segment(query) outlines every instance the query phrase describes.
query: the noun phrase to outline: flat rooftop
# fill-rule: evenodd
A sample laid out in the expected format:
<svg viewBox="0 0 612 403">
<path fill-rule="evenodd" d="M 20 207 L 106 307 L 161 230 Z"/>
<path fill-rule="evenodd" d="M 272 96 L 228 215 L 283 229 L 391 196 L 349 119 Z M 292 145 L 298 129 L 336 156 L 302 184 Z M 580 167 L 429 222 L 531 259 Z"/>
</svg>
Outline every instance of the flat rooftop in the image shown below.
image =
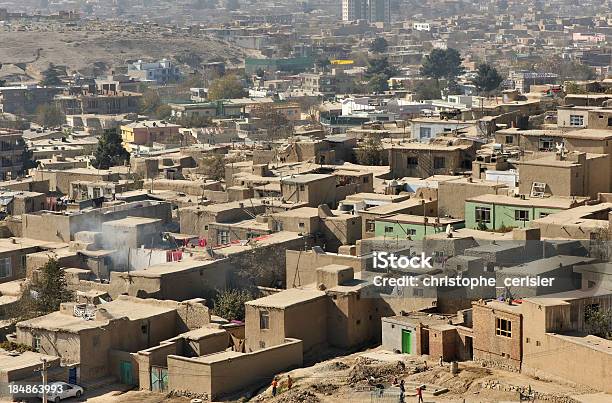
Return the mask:
<svg viewBox="0 0 612 403">
<path fill-rule="evenodd" d="M 424 217 L 419 215 L 400 214 L 390 215 L 392 216 L 382 217 L 377 219 L 378 221 L 398 223 L 413 224 L 417 224 L 424 225 Z M 443 225 L 464 223 L 464 219 L 457 219 L 442 217 L 439 218 L 435 217 L 427 217 L 427 226 L 432 226 L 436 224 Z"/>
<path fill-rule="evenodd" d="M 289 177 L 283 177 L 280 183 L 299 184 L 304 184 L 324 180 L 329 178 L 333 178 L 334 174 L 305 174 L 303 175 L 297 175 Z"/>
<path fill-rule="evenodd" d="M 546 208 L 567 209 L 574 207 L 589 198 L 580 198 L 576 197 L 572 198 L 555 197 L 539 198 L 524 198 L 502 195 L 486 194 L 466 199 L 466 202 L 482 203 L 487 204 L 502 205 Z"/>
<path fill-rule="evenodd" d="M 552 257 L 541 259 L 510 267 L 504 268 L 501 271 L 502 274 L 525 275 L 532 275 L 546 273 L 560 268 L 561 267 L 568 267 L 592 262 L 597 259 L 592 258 L 575 256 L 563 255 L 559 255 Z"/>
<path fill-rule="evenodd" d="M 308 302 L 316 299 L 323 298 L 326 294 L 322 291 L 306 289 L 292 288 L 261 298 L 251 301 L 245 303 L 248 305 L 267 308 L 276 308 L 281 309 Z"/>
</svg>

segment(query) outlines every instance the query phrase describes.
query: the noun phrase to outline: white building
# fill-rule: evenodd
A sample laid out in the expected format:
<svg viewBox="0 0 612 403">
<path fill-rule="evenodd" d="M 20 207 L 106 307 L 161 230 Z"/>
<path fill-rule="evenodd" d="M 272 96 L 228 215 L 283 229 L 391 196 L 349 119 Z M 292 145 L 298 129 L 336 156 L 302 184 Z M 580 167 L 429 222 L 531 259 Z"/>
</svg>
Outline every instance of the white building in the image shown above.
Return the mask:
<svg viewBox="0 0 612 403">
<path fill-rule="evenodd" d="M 174 81 L 180 79 L 180 72 L 178 67 L 174 66 L 172 62 L 166 59 L 162 59 L 161 61 L 147 63 L 140 60 L 139 61 L 128 65 L 128 76 L 143 81 L 155 82 L 159 84 L 162 84 Z"/>
</svg>

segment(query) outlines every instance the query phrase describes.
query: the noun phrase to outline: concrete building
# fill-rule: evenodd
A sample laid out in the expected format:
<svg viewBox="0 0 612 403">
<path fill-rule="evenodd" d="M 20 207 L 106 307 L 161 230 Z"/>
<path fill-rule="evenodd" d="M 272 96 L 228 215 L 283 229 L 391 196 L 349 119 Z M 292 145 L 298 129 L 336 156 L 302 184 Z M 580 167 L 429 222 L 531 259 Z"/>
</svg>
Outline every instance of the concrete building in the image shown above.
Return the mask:
<svg viewBox="0 0 612 403">
<path fill-rule="evenodd" d="M 141 60 L 130 64 L 128 64 L 128 69 L 127 73 L 129 77 L 145 82 L 154 82 L 158 84 L 165 84 L 178 81 L 181 77 L 179 68 L 171 61 L 163 58 L 161 61 L 148 63 Z"/>
<path fill-rule="evenodd" d="M 23 173 L 25 143 L 21 131 L 18 131 L 10 129 L 0 129 L 0 180 L 8 180 L 15 179 Z"/>
<path fill-rule="evenodd" d="M 534 159 L 518 161 L 516 165 L 520 175 L 519 192 L 525 195 L 533 195 L 535 190 L 539 193 L 563 197 L 569 197 L 574 196 L 596 198 L 599 193 L 608 193 L 612 188 L 612 181 L 610 171 L 612 167 L 611 154 L 589 154 L 582 152 L 571 152 L 561 155 L 557 154 Z"/>
<path fill-rule="evenodd" d="M 576 207 L 584 203 L 585 199 L 553 197 L 545 198 L 529 198 L 495 195 L 482 195 L 465 200 L 465 222 L 466 228 L 478 229 L 479 228 L 485 228 L 491 230 L 497 230 L 527 227 L 532 220 L 539 219 L 558 212 Z"/>
<path fill-rule="evenodd" d="M 368 0 L 342 0 L 342 21 L 350 21 L 363 20 L 367 19 L 368 5 Z"/>
<path fill-rule="evenodd" d="M 376 219 L 375 224 L 375 236 L 390 239 L 400 239 L 423 240 L 429 235 L 445 232 L 448 225 L 453 229 L 464 228 L 465 222 L 460 219 L 453 219 L 442 217 L 426 217 L 414 215 L 402 214 L 397 214 Z"/>
<path fill-rule="evenodd" d="M 180 126 L 162 121 L 140 121 L 121 126 L 120 130 L 124 145 L 128 150 L 137 151 L 139 146 L 145 146 L 150 147 L 155 143 L 178 146 L 184 145 L 182 137 L 179 132 Z"/>
<path fill-rule="evenodd" d="M 434 175 L 448 175 L 457 174 L 464 171 L 472 171 L 471 162 L 474 158 L 475 153 L 473 145 L 465 144 L 434 144 L 409 143 L 389 149 L 389 163 L 393 177 L 397 178 L 406 177 L 412 177 L 425 178 Z"/>
</svg>

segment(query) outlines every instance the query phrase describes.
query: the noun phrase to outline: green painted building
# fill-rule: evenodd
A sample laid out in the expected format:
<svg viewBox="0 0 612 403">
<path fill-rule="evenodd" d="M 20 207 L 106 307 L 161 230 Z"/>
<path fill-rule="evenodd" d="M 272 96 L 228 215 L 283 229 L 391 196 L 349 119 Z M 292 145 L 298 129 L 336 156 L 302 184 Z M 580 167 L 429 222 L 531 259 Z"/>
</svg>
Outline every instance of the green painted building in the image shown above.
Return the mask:
<svg viewBox="0 0 612 403">
<path fill-rule="evenodd" d="M 529 227 L 529 222 L 585 203 L 585 198 L 563 198 L 559 197 L 537 198 L 528 198 L 487 194 L 467 199 L 465 203 L 465 227 L 472 229 L 502 230 L 506 228 L 518 228 Z"/>
<path fill-rule="evenodd" d="M 398 214 L 385 217 L 377 218 L 375 222 L 375 236 L 396 239 L 400 239 L 423 240 L 427 235 L 432 235 L 446 231 L 448 225 L 451 225 L 452 229 L 457 229 L 464 228 L 465 224 L 464 220 L 447 218 L 427 217 L 425 223 L 423 216 L 404 214 Z"/>
<path fill-rule="evenodd" d="M 266 71 L 284 71 L 296 73 L 306 71 L 314 66 L 314 60 L 309 57 L 297 57 L 295 58 L 268 58 L 264 59 L 252 58 L 246 58 L 245 63 L 245 72 L 249 74 L 253 74 L 259 69 Z"/>
</svg>

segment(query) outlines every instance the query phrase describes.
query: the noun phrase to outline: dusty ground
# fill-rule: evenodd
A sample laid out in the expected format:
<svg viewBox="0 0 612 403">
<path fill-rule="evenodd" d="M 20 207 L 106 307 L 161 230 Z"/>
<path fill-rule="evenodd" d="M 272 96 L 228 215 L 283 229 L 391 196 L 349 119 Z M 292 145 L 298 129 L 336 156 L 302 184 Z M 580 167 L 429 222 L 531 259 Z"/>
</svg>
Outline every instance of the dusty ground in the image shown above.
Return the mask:
<svg viewBox="0 0 612 403">
<path fill-rule="evenodd" d="M 91 28 L 74 30 L 55 28 L 49 31 L 0 32 L 0 62 L 5 65 L 0 72 L 0 76 L 15 75 L 22 74 L 26 80 L 28 76 L 34 79 L 40 79 L 40 72 L 46 69 L 50 63 L 62 66 L 67 65 L 70 71 L 79 71 L 85 73 L 92 73 L 95 65 L 97 73 L 112 66 L 125 65 L 126 60 L 170 58 L 175 55 L 185 52 L 191 52 L 200 56 L 205 61 L 220 59 L 230 64 L 239 64 L 246 54 L 245 50 L 211 38 L 203 38 L 177 34 L 167 34 L 162 31 L 146 32 L 134 31 L 127 28 L 113 27 L 107 31 L 95 26 Z"/>
<path fill-rule="evenodd" d="M 612 401 L 612 396 L 599 394 L 590 395 L 591 391 L 585 388 L 580 388 L 543 381 L 526 376 L 497 369 L 485 368 L 474 362 L 459 363 L 459 374 L 452 375 L 448 364 L 442 367 L 433 362 L 427 362 L 420 357 L 410 357 L 373 350 L 365 353 L 359 353 L 317 364 L 311 367 L 299 369 L 289 372 L 294 380 L 294 386 L 290 392 L 285 388 L 286 374 L 282 374 L 281 393 L 272 399 L 270 387 L 260 392 L 253 400 L 278 403 L 296 403 L 300 402 L 317 403 L 343 403 L 356 401 L 373 402 L 397 402 L 399 398 L 399 389 L 392 387 L 393 378 L 404 379 L 406 383 L 406 402 L 417 402 L 415 387 L 421 384 L 427 385 L 424 395 L 425 402 L 519 402 L 519 390 L 527 391 L 530 385 L 538 401 L 544 401 L 561 403 L 588 402 Z M 381 384 L 386 388 L 382 399 L 372 393 L 369 378 L 374 377 L 374 384 Z M 433 392 L 437 390 L 442 391 L 436 397 Z"/>
</svg>

